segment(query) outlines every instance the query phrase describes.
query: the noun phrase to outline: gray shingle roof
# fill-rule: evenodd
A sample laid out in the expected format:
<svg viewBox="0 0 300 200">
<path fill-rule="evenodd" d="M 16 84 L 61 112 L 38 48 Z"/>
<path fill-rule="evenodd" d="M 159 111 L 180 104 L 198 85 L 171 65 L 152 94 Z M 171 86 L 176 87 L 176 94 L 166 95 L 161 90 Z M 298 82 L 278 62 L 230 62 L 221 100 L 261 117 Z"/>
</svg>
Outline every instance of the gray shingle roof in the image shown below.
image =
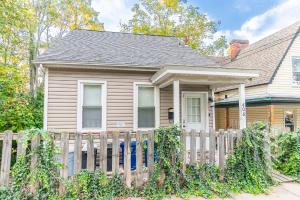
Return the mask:
<svg viewBox="0 0 300 200">
<path fill-rule="evenodd" d="M 223 67 L 235 68 L 239 68 L 256 69 L 260 70 L 260 75 L 259 77 L 247 82 L 245 86 L 251 86 L 271 83 L 272 80 L 275 75 L 277 70 L 295 38 L 299 34 L 300 21 L 266 37 L 244 49 L 242 49 L 237 57 L 234 61 L 230 61 L 230 58 L 227 58 Z M 225 88 L 228 89 L 232 89 L 235 87 Z M 225 90 L 224 89 L 219 90 Z"/>
<path fill-rule="evenodd" d="M 112 32 L 104 32 L 81 30 L 73 30 L 57 42 L 44 53 L 35 60 L 35 63 L 40 63 L 44 62 L 51 63 L 76 63 L 83 64 L 116 65 L 127 65 L 159 67 L 169 65 L 207 66 L 216 65 L 216 63 L 209 58 L 201 56 L 195 51 L 181 43 L 177 38 L 173 37 L 158 36 L 126 33 Z"/>
</svg>

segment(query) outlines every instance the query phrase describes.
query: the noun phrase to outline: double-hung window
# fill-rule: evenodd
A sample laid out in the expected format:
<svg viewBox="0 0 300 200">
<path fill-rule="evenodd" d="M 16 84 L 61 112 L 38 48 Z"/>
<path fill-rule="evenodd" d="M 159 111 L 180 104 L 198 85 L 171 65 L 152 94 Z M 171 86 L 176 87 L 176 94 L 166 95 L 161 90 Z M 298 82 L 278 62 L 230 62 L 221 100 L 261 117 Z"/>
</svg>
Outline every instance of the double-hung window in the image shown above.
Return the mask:
<svg viewBox="0 0 300 200">
<path fill-rule="evenodd" d="M 156 92 L 156 88 L 155 87 L 150 85 L 136 84 L 135 87 L 135 129 L 149 129 L 154 128 L 156 127 L 157 113 L 159 111 L 157 107 L 157 102 L 156 98 L 157 98 Z"/>
<path fill-rule="evenodd" d="M 106 86 L 105 82 L 91 81 L 79 81 L 80 94 L 80 98 L 79 100 L 80 102 L 78 110 L 78 129 L 81 130 L 105 130 L 106 120 L 105 114 L 106 110 Z"/>
<path fill-rule="evenodd" d="M 299 85 L 300 85 L 300 57 L 292 57 L 292 67 L 293 79 L 293 83 Z"/>
</svg>

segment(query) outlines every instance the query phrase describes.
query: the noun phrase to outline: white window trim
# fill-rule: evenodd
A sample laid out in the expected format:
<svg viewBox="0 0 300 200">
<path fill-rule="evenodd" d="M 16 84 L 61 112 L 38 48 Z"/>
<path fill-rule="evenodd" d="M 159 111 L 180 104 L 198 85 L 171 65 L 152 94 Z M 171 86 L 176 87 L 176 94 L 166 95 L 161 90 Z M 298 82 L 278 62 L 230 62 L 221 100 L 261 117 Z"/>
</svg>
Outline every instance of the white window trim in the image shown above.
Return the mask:
<svg viewBox="0 0 300 200">
<path fill-rule="evenodd" d="M 294 77 L 293 70 L 293 59 L 295 58 L 296 59 L 300 59 L 300 56 L 291 56 L 290 63 L 291 61 L 291 82 L 293 87 L 300 87 L 300 81 L 294 81 L 293 75 Z"/>
<path fill-rule="evenodd" d="M 159 87 L 152 84 L 153 83 L 145 82 L 134 82 L 133 85 L 134 92 L 133 99 L 134 97 L 133 108 L 133 113 L 134 111 L 133 118 L 133 127 L 134 131 L 144 131 L 151 130 L 160 126 L 160 91 Z M 154 87 L 154 98 L 155 116 L 155 127 L 153 128 L 138 128 L 138 86 L 143 86 Z"/>
<path fill-rule="evenodd" d="M 82 132 L 93 132 L 106 131 L 107 125 L 107 83 L 106 81 L 90 80 L 78 80 L 77 100 L 77 131 Z M 102 127 L 101 129 L 89 128 L 82 128 L 82 114 L 83 94 L 83 85 L 85 84 L 97 84 L 102 85 Z"/>
</svg>

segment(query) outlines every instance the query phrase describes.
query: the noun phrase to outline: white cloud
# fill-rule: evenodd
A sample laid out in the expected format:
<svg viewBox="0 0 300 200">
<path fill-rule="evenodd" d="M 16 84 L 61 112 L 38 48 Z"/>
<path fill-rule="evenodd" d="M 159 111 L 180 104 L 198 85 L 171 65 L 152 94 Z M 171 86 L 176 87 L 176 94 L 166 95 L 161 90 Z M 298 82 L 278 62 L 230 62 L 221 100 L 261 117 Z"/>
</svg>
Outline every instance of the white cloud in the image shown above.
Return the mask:
<svg viewBox="0 0 300 200">
<path fill-rule="evenodd" d="M 248 39 L 252 43 L 277 31 L 295 22 L 300 20 L 300 0 L 281 0 L 279 4 L 276 6 L 259 15 L 253 17 L 248 20 L 243 24 L 239 30 L 227 31 L 229 30 L 219 31 L 229 39 Z"/>
<path fill-rule="evenodd" d="M 131 9 L 133 5 L 133 1 L 127 0 L 93 0 L 92 2 L 92 6 L 96 11 L 100 12 L 99 15 L 99 20 L 104 23 L 104 26 L 105 30 L 110 31 L 120 31 L 120 22 L 126 22 L 131 18 L 132 14 Z"/>
</svg>

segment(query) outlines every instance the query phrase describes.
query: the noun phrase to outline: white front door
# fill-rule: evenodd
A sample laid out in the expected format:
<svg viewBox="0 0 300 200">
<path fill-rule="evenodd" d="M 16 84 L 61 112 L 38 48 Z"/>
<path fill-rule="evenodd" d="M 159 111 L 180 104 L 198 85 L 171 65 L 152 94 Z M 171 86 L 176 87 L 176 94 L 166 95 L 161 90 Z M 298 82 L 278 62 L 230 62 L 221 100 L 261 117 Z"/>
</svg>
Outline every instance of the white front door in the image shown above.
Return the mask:
<svg viewBox="0 0 300 200">
<path fill-rule="evenodd" d="M 203 130 L 207 130 L 208 128 L 208 93 L 206 92 L 182 92 L 182 124 L 183 128 L 187 131 L 189 131 L 193 129 L 197 131 Z"/>
</svg>

